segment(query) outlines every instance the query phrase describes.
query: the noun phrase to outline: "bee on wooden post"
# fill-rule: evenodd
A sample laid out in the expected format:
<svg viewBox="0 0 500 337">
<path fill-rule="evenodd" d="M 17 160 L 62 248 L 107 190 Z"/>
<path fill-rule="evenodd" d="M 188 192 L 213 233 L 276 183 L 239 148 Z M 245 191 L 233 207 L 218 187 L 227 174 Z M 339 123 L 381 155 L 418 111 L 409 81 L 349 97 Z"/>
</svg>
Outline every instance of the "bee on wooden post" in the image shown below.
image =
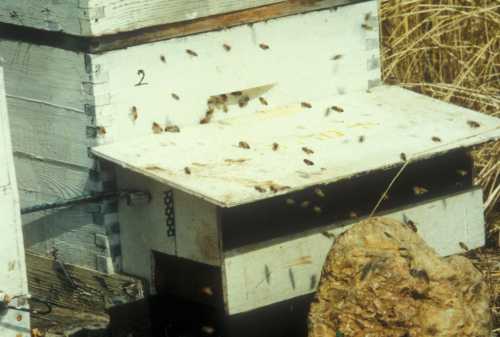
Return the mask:
<svg viewBox="0 0 500 337">
<path fill-rule="evenodd" d="M 309 155 L 314 153 L 314 152 L 313 150 L 306 147 L 302 147 L 302 151 L 307 154 L 309 154 Z"/>
<path fill-rule="evenodd" d="M 308 109 L 312 108 L 312 104 L 311 104 L 308 102 L 301 102 L 301 106 L 304 108 L 308 108 Z"/>
<path fill-rule="evenodd" d="M 194 51 L 190 49 L 186 49 L 186 53 L 191 56 L 196 57 L 199 55 Z"/>
<path fill-rule="evenodd" d="M 305 164 L 309 166 L 313 166 L 314 164 L 315 163 L 310 160 L 306 159 L 303 160 L 303 161 Z"/>
<path fill-rule="evenodd" d="M 232 48 L 229 44 L 225 43 L 224 42 L 223 47 L 225 50 L 227 52 L 231 51 Z"/>
<path fill-rule="evenodd" d="M 279 144 L 275 142 L 275 143 L 272 144 L 272 149 L 273 151 L 277 151 L 279 148 Z"/>
<path fill-rule="evenodd" d="M 201 330 L 202 330 L 202 332 L 208 335 L 213 335 L 215 333 L 216 329 L 210 326 L 203 326 Z"/>
<path fill-rule="evenodd" d="M 361 135 L 360 137 L 359 135 L 358 141 L 359 143 L 363 143 L 365 140 L 365 136 Z"/>
<path fill-rule="evenodd" d="M 189 167 L 185 167 L 184 170 L 185 174 L 190 175 L 191 175 L 191 171 Z"/>
<path fill-rule="evenodd" d="M 98 127 L 97 128 L 97 134 L 101 136 L 102 136 L 106 135 L 107 131 L 105 127 L 100 126 Z"/>
<path fill-rule="evenodd" d="M 373 29 L 373 27 L 365 23 L 364 22 L 361 26 L 362 28 L 368 31 L 372 31 Z"/>
<path fill-rule="evenodd" d="M 405 153 L 402 152 L 400 155 L 400 158 L 404 161 L 406 162 L 407 161 L 407 157 Z"/>
<path fill-rule="evenodd" d="M 207 124 L 211 121 L 212 115 L 207 115 L 201 119 L 199 123 L 202 124 Z"/>
<path fill-rule="evenodd" d="M 418 232 L 418 230 L 414 222 L 413 221 L 408 219 L 408 220 L 405 221 L 406 224 L 412 231 L 417 232 Z"/>
<path fill-rule="evenodd" d="M 171 95 L 173 99 L 178 100 L 180 100 L 180 98 L 176 93 L 172 93 Z"/>
<path fill-rule="evenodd" d="M 480 126 L 481 125 L 477 122 L 472 120 L 468 120 L 467 123 L 471 128 L 479 128 Z"/>
<path fill-rule="evenodd" d="M 220 97 L 219 95 L 221 102 L 225 102 L 223 103 L 227 102 L 228 98 L 229 97 L 225 94 L 221 94 Z"/>
<path fill-rule="evenodd" d="M 138 119 L 138 110 L 136 106 L 132 106 L 131 108 L 131 112 L 130 113 L 131 117 L 134 122 Z"/>
<path fill-rule="evenodd" d="M 470 250 L 468 246 L 463 242 L 459 242 L 459 246 L 464 250 L 466 251 L 466 252 Z"/>
<path fill-rule="evenodd" d="M 435 136 L 434 136 L 430 139 L 434 142 L 441 142 L 441 139 L 439 137 Z"/>
<path fill-rule="evenodd" d="M 264 43 L 260 43 L 259 46 L 261 49 L 266 50 L 270 49 L 269 45 L 268 45 Z"/>
<path fill-rule="evenodd" d="M 425 188 L 420 186 L 414 186 L 413 189 L 414 194 L 417 195 L 422 195 L 428 192 L 429 191 Z"/>
<path fill-rule="evenodd" d="M 163 129 L 158 123 L 154 122 L 153 121 L 152 128 L 154 134 L 158 134 L 163 132 Z"/>
<path fill-rule="evenodd" d="M 166 57 L 164 55 L 160 55 L 160 58 L 161 62 L 166 63 Z"/>
<path fill-rule="evenodd" d="M 238 143 L 238 147 L 242 148 L 243 149 L 250 149 L 250 145 L 247 142 L 241 141 Z"/>
<path fill-rule="evenodd" d="M 265 193 L 266 191 L 266 189 L 260 186 L 254 186 L 255 190 L 256 190 L 261 193 Z"/>
<path fill-rule="evenodd" d="M 324 198 L 325 197 L 325 193 L 318 187 L 317 186 L 314 190 L 315 195 L 316 195 L 321 198 Z"/>
<path fill-rule="evenodd" d="M 240 108 L 242 108 L 248 105 L 249 100 L 250 100 L 249 96 L 245 96 L 247 95 L 243 96 L 238 100 L 238 104 Z"/>
<path fill-rule="evenodd" d="M 261 104 L 267 106 L 268 104 L 267 100 L 263 97 L 259 97 L 259 100 Z"/>
<path fill-rule="evenodd" d="M 201 289 L 201 293 L 207 296 L 213 296 L 214 294 L 213 290 L 211 289 L 213 288 L 206 286 L 208 287 L 204 287 Z"/>
<path fill-rule="evenodd" d="M 339 60 L 344 56 L 341 54 L 337 54 L 335 55 L 330 59 L 333 60 Z"/>
<path fill-rule="evenodd" d="M 169 125 L 165 127 L 164 131 L 167 132 L 177 133 L 180 132 L 180 128 L 176 125 Z"/>
<path fill-rule="evenodd" d="M 240 91 L 236 91 L 229 93 L 234 96 L 241 96 L 242 94 L 242 92 Z"/>
</svg>

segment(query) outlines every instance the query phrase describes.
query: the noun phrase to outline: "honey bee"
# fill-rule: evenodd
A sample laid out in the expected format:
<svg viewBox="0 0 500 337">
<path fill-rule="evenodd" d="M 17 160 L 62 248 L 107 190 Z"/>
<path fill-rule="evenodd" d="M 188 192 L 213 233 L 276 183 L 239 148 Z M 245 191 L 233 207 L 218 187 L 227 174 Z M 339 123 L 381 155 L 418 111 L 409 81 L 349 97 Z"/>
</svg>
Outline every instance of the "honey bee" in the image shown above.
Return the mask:
<svg viewBox="0 0 500 337">
<path fill-rule="evenodd" d="M 329 233 L 328 231 L 323 231 L 325 232 L 321 232 L 322 235 L 329 239 L 334 239 L 336 238 L 334 234 Z"/>
<path fill-rule="evenodd" d="M 177 133 L 180 132 L 180 128 L 176 125 L 169 125 L 165 127 L 164 131 L 167 132 Z"/>
<path fill-rule="evenodd" d="M 313 166 L 314 164 L 315 163 L 310 160 L 306 159 L 303 160 L 305 164 L 309 166 Z"/>
<path fill-rule="evenodd" d="M 173 93 L 171 95 L 173 99 L 178 100 L 180 100 L 180 98 L 177 94 Z"/>
<path fill-rule="evenodd" d="M 263 97 L 259 97 L 259 100 L 261 104 L 267 106 L 268 104 L 267 100 Z"/>
<path fill-rule="evenodd" d="M 153 121 L 152 128 L 154 134 L 158 134 L 163 132 L 163 129 L 158 123 L 154 122 Z"/>
<path fill-rule="evenodd" d="M 344 109 L 338 106 L 332 106 L 331 109 L 335 111 L 340 113 L 345 111 L 344 110 Z"/>
<path fill-rule="evenodd" d="M 465 176 L 469 173 L 465 170 L 456 170 L 456 173 L 461 176 Z"/>
<path fill-rule="evenodd" d="M 224 43 L 223 46 L 223 48 L 226 49 L 224 50 L 228 52 L 231 51 L 232 47 L 228 44 Z"/>
<path fill-rule="evenodd" d="M 266 191 L 266 189 L 260 186 L 254 186 L 255 190 L 256 190 L 261 193 L 265 193 Z"/>
<path fill-rule="evenodd" d="M 313 154 L 314 152 L 313 150 L 306 147 L 302 147 L 302 151 L 307 154 Z"/>
<path fill-rule="evenodd" d="M 304 108 L 312 108 L 312 105 L 310 103 L 306 102 L 301 102 L 301 106 Z"/>
<path fill-rule="evenodd" d="M 201 119 L 199 123 L 202 124 L 207 124 L 211 121 L 212 115 L 206 115 L 205 117 Z"/>
<path fill-rule="evenodd" d="M 166 59 L 164 55 L 160 55 L 160 60 L 164 63 L 166 63 Z"/>
<path fill-rule="evenodd" d="M 279 144 L 275 142 L 275 143 L 272 144 L 272 149 L 273 151 L 277 151 L 279 147 Z"/>
<path fill-rule="evenodd" d="M 138 118 L 138 110 L 136 106 L 132 106 L 130 114 L 133 121 L 136 121 Z"/>
<path fill-rule="evenodd" d="M 369 13 L 366 13 L 364 19 L 365 21 L 369 21 L 371 17 L 371 12 L 367 12 Z"/>
<path fill-rule="evenodd" d="M 406 162 L 407 161 L 407 157 L 405 153 L 402 152 L 400 155 L 400 158 L 404 161 Z"/>
<path fill-rule="evenodd" d="M 431 138 L 433 142 L 441 142 L 441 139 L 439 137 L 435 136 L 434 136 Z"/>
<path fill-rule="evenodd" d="M 338 60 L 342 58 L 344 56 L 341 54 L 337 54 L 335 55 L 330 59 L 333 60 Z"/>
<path fill-rule="evenodd" d="M 472 120 L 468 120 L 467 123 L 471 128 L 479 128 L 480 126 L 481 125 L 477 122 Z"/>
<path fill-rule="evenodd" d="M 219 96 L 222 102 L 227 102 L 228 98 L 229 97 L 225 94 L 223 94 Z"/>
<path fill-rule="evenodd" d="M 269 45 L 268 45 L 264 43 L 260 43 L 259 46 L 260 48 L 264 50 L 268 50 L 270 48 Z"/>
<path fill-rule="evenodd" d="M 321 215 L 322 211 L 321 207 L 317 206 L 314 206 L 313 209 L 314 212 L 319 215 L 320 213 Z"/>
<path fill-rule="evenodd" d="M 206 114 L 207 118 L 209 116 L 212 116 L 214 113 L 214 109 L 215 108 L 211 107 L 207 109 Z"/>
<path fill-rule="evenodd" d="M 247 105 L 250 99 L 249 96 L 245 96 L 247 95 L 243 96 L 238 100 L 238 103 L 239 107 L 243 108 L 244 107 Z"/>
<path fill-rule="evenodd" d="M 106 135 L 107 131 L 105 127 L 99 126 L 101 127 L 97 127 L 97 133 L 102 136 Z"/>
<path fill-rule="evenodd" d="M 314 192 L 318 197 L 323 198 L 325 197 L 325 195 L 323 191 L 318 187 L 314 189 Z"/>
<path fill-rule="evenodd" d="M 305 200 L 299 205 L 303 208 L 308 208 L 310 204 L 310 201 L 306 200 Z"/>
<path fill-rule="evenodd" d="M 191 56 L 196 57 L 199 55 L 194 51 L 190 49 L 186 49 L 186 53 Z"/>
<path fill-rule="evenodd" d="M 412 231 L 417 232 L 418 232 L 418 230 L 414 222 L 413 221 L 408 219 L 407 221 L 406 219 L 406 224 Z"/>
<path fill-rule="evenodd" d="M 365 23 L 364 22 L 361 26 L 362 28 L 369 31 L 373 30 L 373 27 Z"/>
<path fill-rule="evenodd" d="M 208 287 L 204 287 L 201 289 L 201 293 L 202 293 L 208 296 L 213 296 L 214 294 L 213 290 L 211 289 L 213 288 L 206 286 Z"/>
<path fill-rule="evenodd" d="M 247 142 L 241 141 L 238 143 L 238 147 L 242 148 L 243 149 L 250 149 L 250 145 Z"/>
<path fill-rule="evenodd" d="M 215 328 L 214 328 L 210 326 L 203 326 L 201 330 L 202 330 L 202 332 L 208 335 L 213 335 L 215 332 Z"/>
<path fill-rule="evenodd" d="M 468 246 L 463 242 L 459 242 L 459 245 L 463 250 L 468 251 L 470 250 Z"/>
<path fill-rule="evenodd" d="M 417 195 L 422 195 L 428 192 L 429 191 L 425 188 L 420 186 L 414 186 L 413 189 L 414 194 Z"/>
<path fill-rule="evenodd" d="M 365 140 L 365 138 L 362 134 L 358 139 L 359 143 L 363 143 Z"/>
<path fill-rule="evenodd" d="M 242 92 L 240 91 L 235 91 L 230 93 L 232 94 L 230 95 L 237 96 L 241 96 L 242 94 Z"/>
<path fill-rule="evenodd" d="M 224 113 L 227 113 L 228 111 L 228 107 L 225 103 L 222 108 Z"/>
<path fill-rule="evenodd" d="M 190 175 L 191 173 L 191 171 L 189 167 L 185 167 L 184 170 L 185 174 Z"/>
<path fill-rule="evenodd" d="M 295 200 L 291 198 L 287 198 L 286 200 L 286 204 L 290 206 L 295 205 Z"/>
</svg>

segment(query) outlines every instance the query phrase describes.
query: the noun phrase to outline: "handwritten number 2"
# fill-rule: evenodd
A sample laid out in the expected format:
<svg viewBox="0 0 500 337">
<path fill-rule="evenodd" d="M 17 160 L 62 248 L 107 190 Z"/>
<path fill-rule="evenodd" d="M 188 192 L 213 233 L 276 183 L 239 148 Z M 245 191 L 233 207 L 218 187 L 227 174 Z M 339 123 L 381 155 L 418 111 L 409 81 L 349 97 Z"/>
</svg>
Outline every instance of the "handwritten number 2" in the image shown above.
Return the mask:
<svg viewBox="0 0 500 337">
<path fill-rule="evenodd" d="M 141 78 L 139 78 L 139 82 L 136 84 L 135 85 L 135 86 L 148 85 L 146 84 L 148 83 L 144 82 L 145 78 L 145 71 L 141 69 L 137 71 L 137 75 Z"/>
</svg>

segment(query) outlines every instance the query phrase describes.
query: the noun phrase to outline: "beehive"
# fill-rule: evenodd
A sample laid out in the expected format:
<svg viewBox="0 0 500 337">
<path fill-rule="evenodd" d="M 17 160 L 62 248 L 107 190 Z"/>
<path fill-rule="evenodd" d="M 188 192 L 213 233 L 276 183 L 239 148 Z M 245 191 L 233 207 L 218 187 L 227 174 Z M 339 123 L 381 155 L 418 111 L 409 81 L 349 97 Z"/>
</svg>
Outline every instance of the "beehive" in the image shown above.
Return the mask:
<svg viewBox="0 0 500 337">
<path fill-rule="evenodd" d="M 27 312 L 19 311 L 14 308 L 28 309 L 28 294 L 22 230 L 21 226 L 16 181 L 11 150 L 11 144 L 3 80 L 3 71 L 0 65 L 0 213 L 2 217 L 0 224 L 0 229 L 2 244 L 2 248 L 0 252 L 0 335 L 7 337 L 26 337 L 31 336 L 30 325 L 30 317 Z"/>
<path fill-rule="evenodd" d="M 380 72 L 376 6 L 373 1 L 338 8 L 346 1 L 329 0 L 316 2 L 288 2 L 253 8 L 270 2 L 223 1 L 214 7 L 199 1 L 176 3 L 171 6 L 189 13 L 194 5 L 200 16 L 245 8 L 241 11 L 177 24 L 167 24 L 172 17 L 186 18 L 175 11 L 164 19 L 167 26 L 109 36 L 74 36 L 57 32 L 47 32 L 6 24 L 1 28 L 0 53 L 6 60 L 7 96 L 12 119 L 13 142 L 22 206 L 26 207 L 115 189 L 113 172 L 100 166 L 90 154 L 89 147 L 151 134 L 175 127 L 197 124 L 206 116 L 208 99 L 225 93 L 230 97 L 225 114 L 223 106 L 216 109 L 213 121 L 255 112 L 266 104 L 271 108 L 301 100 L 307 101 L 331 94 L 344 94 L 351 91 L 365 90 L 377 84 Z M 23 216 L 27 247 L 42 254 L 56 247 L 64 261 L 111 273 L 118 268 L 121 254 L 116 202 L 108 201 L 31 214 Z M 134 25 L 114 26 L 110 31 L 85 27 L 81 32 L 73 30 L 80 21 L 98 26 L 112 16 L 112 8 L 123 9 L 138 3 L 133 1 L 120 2 L 124 7 L 107 2 L 103 18 L 82 19 L 82 3 L 64 2 L 47 2 L 45 7 L 34 1 L 16 2 L 2 2 L 4 13 L 12 13 L 4 21 L 38 28 L 59 27 L 55 30 L 77 35 L 95 35 L 136 28 L 135 23 L 145 26 L 151 25 L 149 12 L 136 12 Z M 128 48 L 104 51 L 137 43 L 143 39 L 162 41 L 144 43 Z M 228 93 L 240 91 L 249 98 L 248 102 Z M 38 23 L 42 9 L 49 19 Z M 91 6 L 87 14 L 100 11 Z M 184 35 L 203 31 L 211 31 L 202 34 Z M 156 12 L 157 7 L 143 7 Z M 307 16 L 296 13 L 310 12 Z M 266 22 L 258 20 L 275 18 Z"/>
<path fill-rule="evenodd" d="M 471 147 L 499 137 L 499 120 L 394 87 L 381 85 L 376 1 L 353 3 L 326 0 L 282 2 L 276 4 L 130 32 L 126 25 L 109 28 L 106 9 L 98 20 L 84 10 L 81 32 L 62 21 L 59 29 L 76 35 L 42 32 L 6 24 L 0 51 L 8 61 L 8 101 L 14 112 L 14 144 L 24 203 L 28 205 L 93 191 L 145 192 L 150 195 L 149 203 L 138 205 L 129 199 L 82 206 L 25 219 L 30 246 L 42 251 L 53 245 L 63 249 L 67 261 L 112 272 L 111 257 L 117 257 L 115 266 L 127 273 L 149 279 L 152 291 L 207 305 L 225 317 L 237 317 L 296 300 L 314 292 L 324 259 L 335 237 L 352 223 L 375 212 L 415 225 L 426 241 L 444 255 L 460 252 L 460 241 L 473 249 L 485 243 L 481 190 L 472 186 L 472 165 L 466 151 Z M 139 10 L 134 25 L 148 26 Z M 41 23 L 30 20 L 32 26 L 40 28 Z M 44 45 L 32 42 L 35 35 Z M 122 31 L 114 36 L 99 34 Z"/>
</svg>

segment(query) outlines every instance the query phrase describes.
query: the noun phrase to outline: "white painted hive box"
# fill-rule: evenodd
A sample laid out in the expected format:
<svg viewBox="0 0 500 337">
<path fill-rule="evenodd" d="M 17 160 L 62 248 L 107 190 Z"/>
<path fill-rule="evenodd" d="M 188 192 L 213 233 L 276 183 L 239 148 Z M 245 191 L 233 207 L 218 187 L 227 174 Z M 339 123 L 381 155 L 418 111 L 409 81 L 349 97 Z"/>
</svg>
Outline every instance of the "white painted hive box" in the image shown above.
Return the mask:
<svg viewBox="0 0 500 337">
<path fill-rule="evenodd" d="M 5 309 L 5 305 L 21 308 L 28 308 L 27 300 L 28 294 L 24 249 L 17 186 L 13 163 L 11 143 L 5 96 L 2 67 L 0 65 L 0 213 L 2 217 L 0 224 L 2 247 L 0 251 L 0 335 L 4 337 L 31 337 L 30 324 L 30 317 L 28 313 L 12 309 Z"/>
<path fill-rule="evenodd" d="M 149 191 L 152 203 L 135 207 L 122 203 L 119 208 L 124 271 L 149 279 L 159 291 L 168 291 L 196 300 L 223 306 L 229 316 L 313 292 L 317 285 L 324 260 L 331 246 L 333 237 L 359 218 L 369 215 L 391 180 L 404 164 L 404 169 L 378 212 L 416 225 L 423 238 L 442 255 L 460 253 L 460 241 L 472 248 L 483 246 L 485 237 L 481 190 L 472 187 L 472 163 L 465 149 L 500 136 L 500 120 L 396 87 L 381 86 L 371 89 L 304 103 L 298 102 L 204 125 L 183 128 L 181 132 L 143 137 L 94 148 L 95 155 L 117 164 L 118 188 L 123 189 Z M 189 269 L 191 275 L 189 285 L 182 281 Z"/>
<path fill-rule="evenodd" d="M 175 126 L 181 128 L 198 124 L 206 115 L 208 98 L 241 90 L 250 99 L 246 102 L 231 96 L 226 113 L 221 109 L 215 111 L 212 121 L 250 114 L 264 107 L 279 107 L 299 101 L 311 101 L 323 97 L 367 90 L 380 82 L 377 4 L 372 1 L 340 7 L 335 6 L 346 2 L 329 0 L 303 10 L 322 9 L 303 15 L 291 15 L 264 22 L 144 44 L 108 52 L 94 53 L 78 47 L 65 44 L 72 36 L 57 34 L 58 40 L 44 39 L 44 34 L 34 42 L 10 26 L 0 34 L 0 52 L 5 58 L 7 100 L 12 117 L 13 146 L 22 206 L 26 207 L 88 194 L 116 189 L 113 171 L 99 165 L 88 149 L 99 144 L 107 144 L 156 133 Z M 65 262 L 84 266 L 106 272 L 120 269 L 120 235 L 115 202 L 109 201 L 22 216 L 27 248 L 43 254 L 56 247 Z M 54 16 L 48 22 L 60 19 L 60 25 L 65 26 L 66 19 L 76 17 L 64 6 L 73 6 L 75 2 L 48 2 L 42 8 L 50 8 L 43 13 Z M 10 1 L 0 4 L 20 16 L 36 8 L 31 1 Z M 22 20 L 26 25 L 41 28 L 37 13 L 30 20 Z M 247 2 L 227 2 L 229 11 Z M 301 7 L 295 4 L 295 12 L 283 10 L 280 15 L 298 12 Z M 4 23 L 17 18 L 14 14 L 3 18 Z M 77 1 L 78 10 L 87 8 L 85 4 Z M 63 28 L 65 32 L 80 34 L 69 28 Z"/>
</svg>

